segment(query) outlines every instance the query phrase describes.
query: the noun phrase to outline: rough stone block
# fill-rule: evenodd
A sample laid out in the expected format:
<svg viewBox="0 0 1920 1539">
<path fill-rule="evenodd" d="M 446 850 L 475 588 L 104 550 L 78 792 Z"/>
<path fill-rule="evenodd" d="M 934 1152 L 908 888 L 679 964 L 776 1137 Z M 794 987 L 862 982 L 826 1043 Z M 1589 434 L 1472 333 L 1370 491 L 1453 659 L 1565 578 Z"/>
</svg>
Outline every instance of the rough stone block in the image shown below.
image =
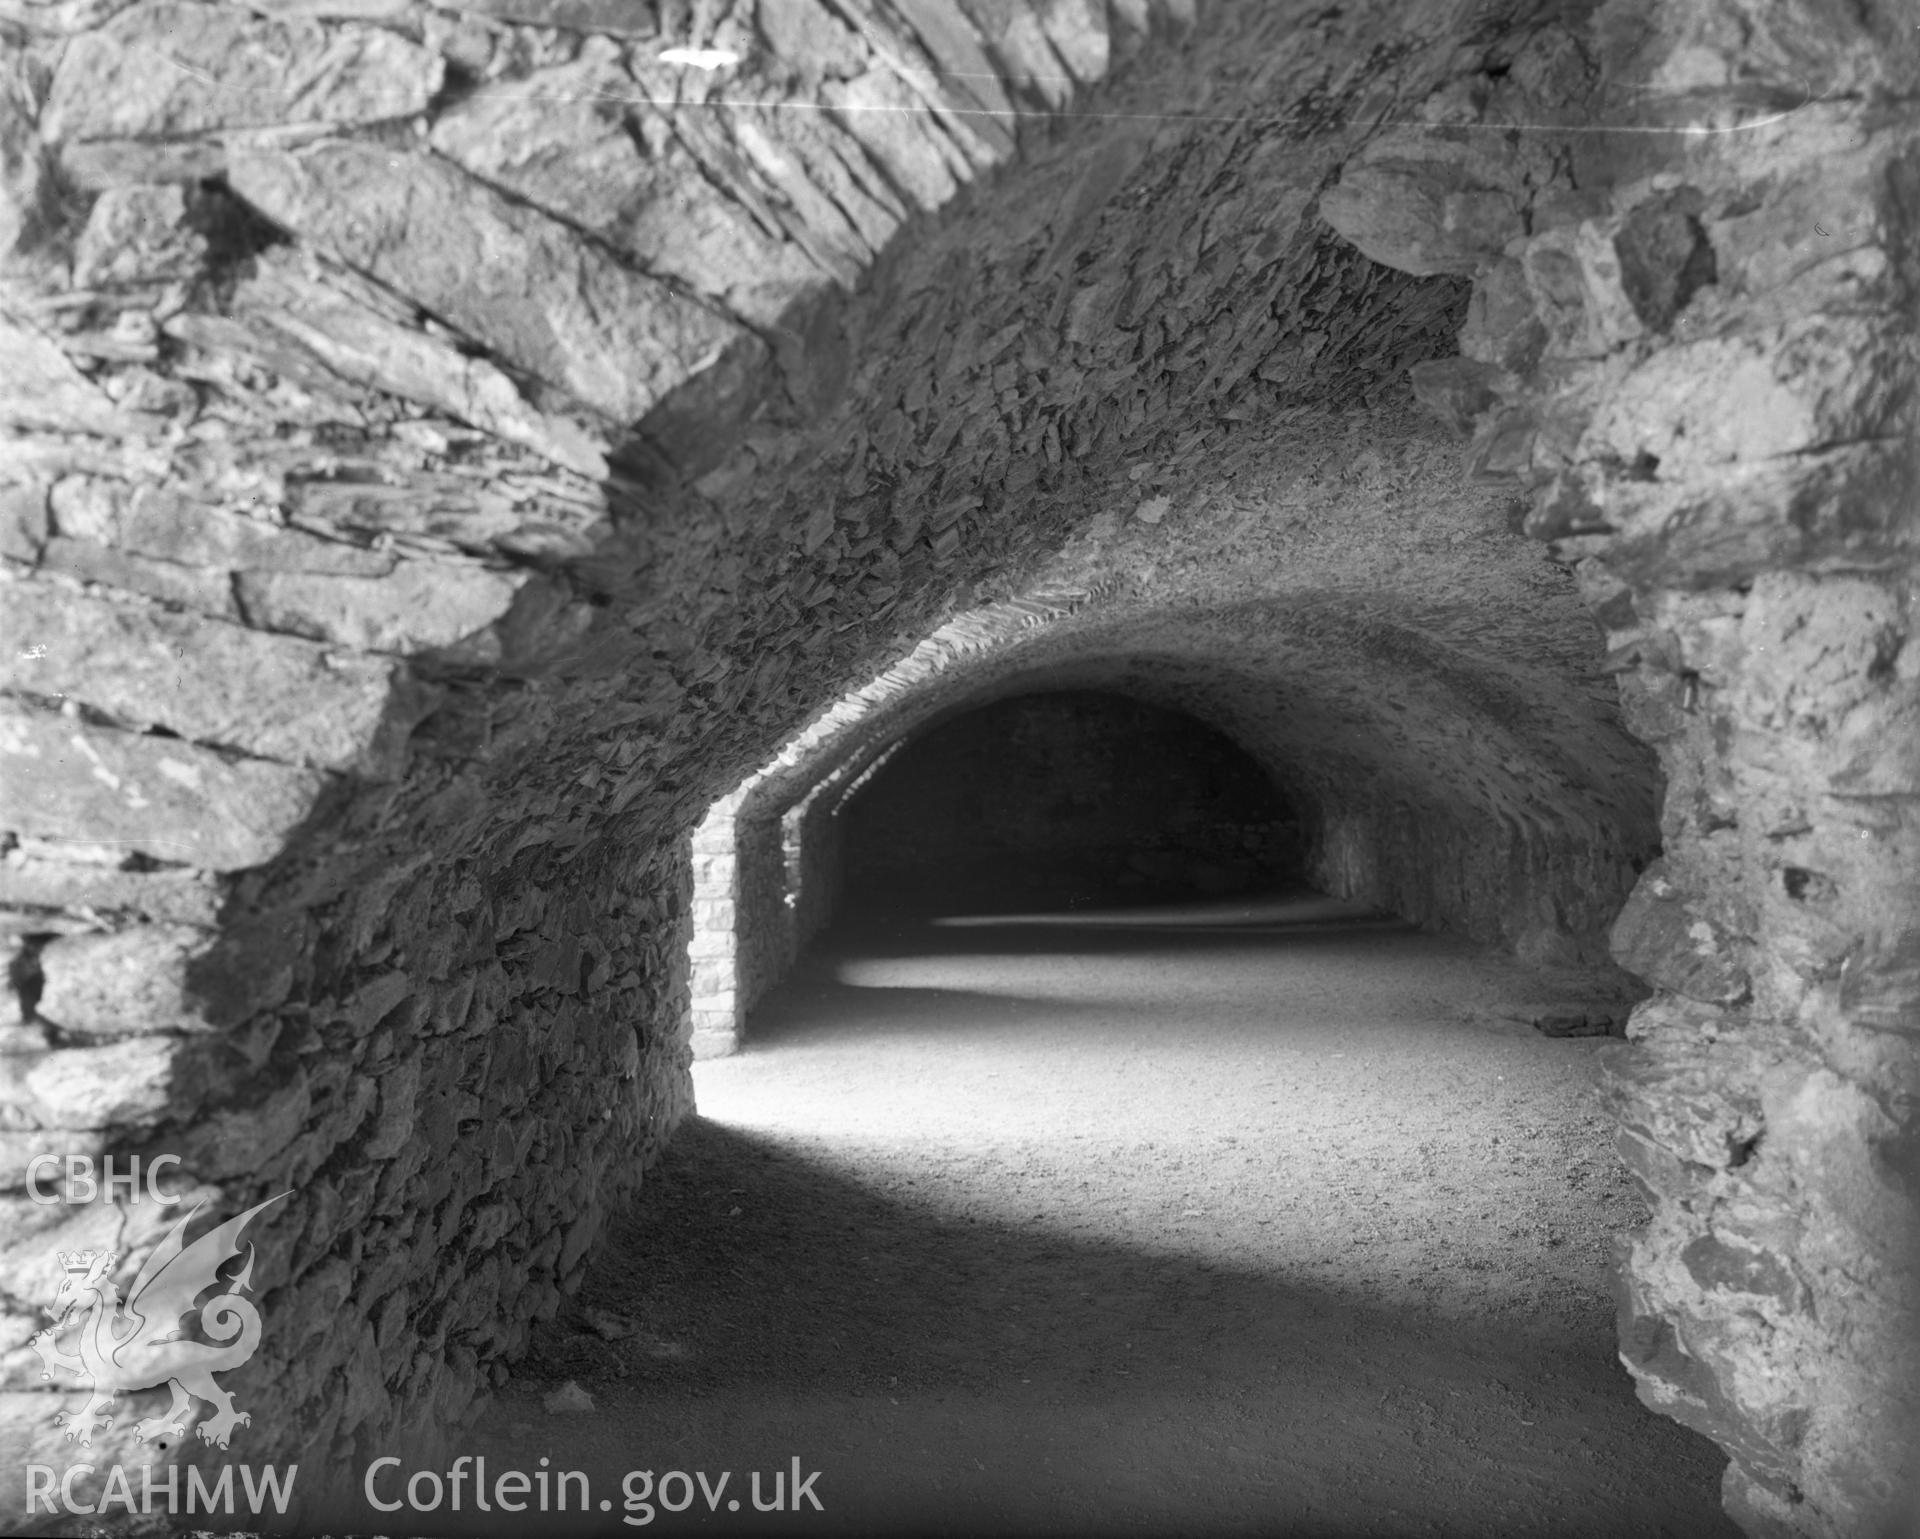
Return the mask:
<svg viewBox="0 0 1920 1539">
<path fill-rule="evenodd" d="M 230 572 L 220 568 L 190 567 L 134 555 L 89 541 L 57 535 L 48 540 L 41 561 L 43 569 L 87 582 L 138 593 L 222 619 L 237 620 L 239 615 Z"/>
<path fill-rule="evenodd" d="M 123 11 L 104 27 L 79 34 L 62 54 L 41 120 L 41 133 L 50 141 L 113 138 L 171 138 L 240 128 L 323 123 L 350 124 L 413 116 L 423 111 L 440 86 L 444 68 L 438 56 L 392 31 L 359 27 L 326 27 L 307 19 L 265 19 L 238 7 L 179 0 L 152 0 Z"/>
<path fill-rule="evenodd" d="M 575 423 L 533 408 L 506 375 L 484 360 L 468 356 L 443 337 L 399 323 L 355 291 L 351 275 L 327 271 L 312 259 L 269 251 L 256 261 L 254 274 L 235 291 L 232 312 L 256 330 L 295 342 L 341 378 L 428 404 L 596 480 L 606 476 L 605 444 Z"/>
<path fill-rule="evenodd" d="M 754 22 L 782 66 L 799 74 L 808 84 L 826 75 L 844 79 L 861 73 L 869 54 L 860 37 L 820 0 L 759 0 L 754 11 Z"/>
<path fill-rule="evenodd" d="M 38 838 L 117 844 L 157 859 L 215 870 L 234 870 L 262 864 L 276 855 L 314 807 L 329 782 L 325 773 L 256 761 L 231 762 L 213 752 L 180 741 L 95 728 L 75 719 L 0 705 L 0 814 L 16 831 Z"/>
<path fill-rule="evenodd" d="M 1802 1290 L 1786 1260 L 1765 1250 L 1726 1241 L 1710 1234 L 1696 1237 L 1680 1250 L 1679 1261 L 1700 1288 L 1750 1295 L 1770 1301 L 1780 1311 L 1792 1310 Z"/>
<path fill-rule="evenodd" d="M 580 32 L 603 33 L 634 38 L 650 38 L 660 35 L 655 5 L 649 0 L 462 0 L 457 9 L 508 21 Z"/>
<path fill-rule="evenodd" d="M 0 555 L 27 562 L 38 561 L 48 539 L 50 526 L 47 492 L 43 486 L 0 486 Z"/>
<path fill-rule="evenodd" d="M 1913 1033 L 1916 1021 L 1920 1021 L 1920 932 L 1908 924 L 1893 933 L 1869 935 L 1865 944 L 1854 951 L 1840 981 L 1840 1005 L 1848 1017 L 1883 1031 Z"/>
<path fill-rule="evenodd" d="M 1747 1161 L 1766 1124 L 1758 1089 L 1749 1076 L 1753 1065 L 1736 1051 L 1633 1044 L 1604 1050 L 1600 1092 L 1626 1134 L 1708 1172 L 1733 1168 Z M 1675 1173 L 1661 1169 L 1652 1173 L 1664 1178 Z"/>
<path fill-rule="evenodd" d="M 1737 953 L 1734 940 L 1704 916 L 1665 875 L 1665 862 L 1654 862 L 1642 876 L 1614 924 L 1610 938 L 1614 960 L 1646 980 L 1703 1003 L 1728 1005 L 1751 995 L 1751 980 Z"/>
<path fill-rule="evenodd" d="M 1855 285 L 1884 275 L 1887 253 L 1870 214 L 1882 194 L 1874 184 L 1879 173 L 1871 157 L 1823 156 L 1805 161 L 1754 206 L 1738 204 L 1723 217 L 1703 222 L 1718 282 L 1737 292 L 1760 294 L 1790 286 L 1806 301 L 1817 303 L 1831 297 L 1850 304 Z M 1819 261 L 1810 263 L 1805 232 L 1824 228 Z M 1665 243 L 1674 254 L 1686 237 Z"/>
<path fill-rule="evenodd" d="M 1321 197 L 1320 215 L 1366 256 L 1387 266 L 1421 277 L 1449 273 L 1470 274 L 1496 263 L 1508 241 L 1524 232 L 1518 205 L 1510 192 L 1478 182 L 1464 167 L 1442 160 L 1382 159 L 1346 167 L 1337 186 Z"/>
<path fill-rule="evenodd" d="M 1801 1189 L 1822 1220 L 1850 1232 L 1846 1252 L 1873 1254 L 1888 1276 L 1909 1275 L 1918 1236 L 1912 1197 L 1916 1141 L 1910 1124 L 1900 1126 L 1881 1105 L 1876 1092 L 1826 1069 L 1789 1061 L 1771 1071 L 1762 1087 L 1768 1138 L 1785 1159 L 1793 1159 Z M 1810 1265 L 1833 1240 L 1803 1244 L 1799 1251 L 1803 1266 Z M 1897 1294 L 1908 1310 L 1920 1309 L 1920 1289 L 1908 1285 Z"/>
<path fill-rule="evenodd" d="M 997 54 L 1006 55 L 1017 24 L 1024 23 L 1036 39 L 1041 32 L 1030 10 L 1024 4 L 1005 8 L 1013 14 L 996 17 L 993 7 L 961 7 L 942 4 L 937 0 L 903 0 L 899 8 L 940 73 L 942 90 L 964 111 L 971 110 L 970 122 L 1004 155 L 1012 150 L 1013 104 L 999 69 L 989 59 L 982 39 L 990 40 Z M 1049 56 L 1034 62 L 1049 74 L 1057 72 L 1058 63 Z"/>
<path fill-rule="evenodd" d="M 1714 248 L 1698 219 L 1701 200 L 1696 189 L 1676 189 L 1637 206 L 1627 215 L 1613 239 L 1623 291 L 1645 327 L 1663 333 L 1702 287 L 1715 283 L 1718 274 Z"/>
<path fill-rule="evenodd" d="M 919 209 L 930 212 L 944 206 L 956 193 L 971 171 L 964 158 L 923 110 L 913 90 L 897 75 L 876 69 L 844 82 L 830 82 L 822 92 L 842 126 L 857 140 Z"/>
<path fill-rule="evenodd" d="M 1690 1352 L 1671 1320 L 1658 1314 L 1638 1312 L 1629 1290 L 1622 1287 L 1618 1315 L 1619 1354 L 1634 1376 L 1641 1402 L 1711 1438 L 1744 1464 L 1777 1477 L 1792 1471 L 1790 1452 L 1750 1417 L 1717 1376 L 1712 1365 Z"/>
<path fill-rule="evenodd" d="M 1553 353 L 1568 357 L 1600 357 L 1620 344 L 1638 337 L 1645 330 L 1622 286 L 1617 256 L 1603 235 L 1591 225 L 1559 227 L 1536 236 L 1526 247 L 1521 264 L 1534 309 Z"/>
<path fill-rule="evenodd" d="M 191 278 L 198 272 L 209 250 L 204 236 L 186 224 L 188 194 L 180 183 L 118 187 L 100 194 L 77 241 L 74 259 L 74 283 L 87 288 Z"/>
<path fill-rule="evenodd" d="M 58 148 L 59 167 L 65 179 L 81 190 L 99 192 L 118 187 L 143 187 L 166 183 L 196 183 L 222 175 L 225 163 L 224 147 L 217 141 L 199 140 L 164 142 L 130 139 L 106 139 L 94 141 L 62 143 Z"/>
<path fill-rule="evenodd" d="M 1095 84 L 1105 77 L 1110 63 L 1110 41 L 1108 27 L 1107 0 L 1040 0 L 1035 7 L 1048 42 L 1076 81 L 1083 86 Z"/>
<path fill-rule="evenodd" d="M 1500 404 L 1502 386 L 1512 387 L 1512 379 L 1495 366 L 1464 358 L 1433 360 L 1414 365 L 1407 373 L 1416 399 L 1458 433 L 1471 433 L 1476 420 Z"/>
<path fill-rule="evenodd" d="M 1678 1200 L 1695 1193 L 1711 1172 L 1709 1168 L 1689 1163 L 1638 1132 L 1619 1127 L 1614 1134 L 1614 1147 L 1650 1207 L 1664 1200 Z"/>
<path fill-rule="evenodd" d="M 25 322 L 0 315 L 0 357 L 6 358 L 7 368 L 0 371 L 0 423 L 64 433 L 89 432 L 104 435 L 138 434 L 149 425 L 133 413 L 123 412 L 99 385 L 82 373 L 53 339 Z"/>
<path fill-rule="evenodd" d="M 570 500 L 561 504 L 544 498 L 519 505 L 498 490 L 472 480 L 445 475 L 397 486 L 382 482 L 315 479 L 289 484 L 289 500 L 302 519 L 330 526 L 425 536 L 480 555 L 496 550 L 517 555 L 552 559 L 588 555 L 609 526 L 604 508 Z"/>
<path fill-rule="evenodd" d="M 135 722 L 163 726 L 185 738 L 298 764 L 384 777 L 397 774 L 404 760 L 407 733 L 432 700 L 401 664 L 383 659 L 338 656 L 319 646 L 207 619 L 57 591 L 46 585 L 18 584 L 0 614 L 0 683 L 43 696 L 74 698 Z"/>
<path fill-rule="evenodd" d="M 511 362 L 621 423 L 635 422 L 672 389 L 703 368 L 709 355 L 742 335 L 738 327 L 650 278 L 628 270 L 580 240 L 568 227 L 506 199 L 437 156 L 399 153 L 366 143 L 328 142 L 297 151 L 235 150 L 228 172 L 233 189 L 267 215 L 412 298 L 494 349 Z"/>
<path fill-rule="evenodd" d="M 1867 578 L 1772 572 L 1755 579 L 1739 619 L 1737 657 L 1743 661 L 1730 703 L 1751 727 L 1792 730 L 1848 748 L 1845 718 L 1858 707 L 1876 702 L 1896 708 L 1897 662 L 1909 641 L 1900 600 L 1888 585 Z M 1889 724 L 1884 717 L 1873 725 L 1884 731 Z M 1915 692 L 1910 681 L 1904 693 L 1911 699 Z M 1920 670 L 1908 668 L 1908 681 Z"/>
<path fill-rule="evenodd" d="M 1587 501 L 1601 500 L 1615 529 L 1607 562 L 1614 572 L 1639 584 L 1685 584 L 1694 588 L 1733 586 L 1770 570 L 1827 563 L 1834 568 L 1905 561 L 1909 534 L 1903 511 L 1907 471 L 1901 449 L 1887 442 L 1852 441 L 1832 447 L 1785 451 L 1771 458 L 1725 460 L 1712 466 L 1676 464 L 1674 479 L 1666 479 L 1667 462 L 1651 448 L 1634 448 L 1624 464 L 1659 462 L 1660 478 L 1648 483 L 1609 475 L 1596 477 Z M 1580 451 L 1604 467 L 1615 450 L 1591 443 Z M 1684 443 L 1691 426 L 1677 410 L 1677 441 Z"/>
<path fill-rule="evenodd" d="M 1771 322 L 1676 343 L 1649 354 L 1607 392 L 1581 444 L 1582 456 L 1607 456 L 1625 465 L 1650 454 L 1665 480 L 1724 475 L 1733 464 L 1749 465 L 1854 442 L 1884 430 L 1886 408 L 1904 366 L 1869 318 L 1851 315 L 1818 315 Z M 1711 378 L 1717 388 L 1703 392 L 1697 383 Z"/>
<path fill-rule="evenodd" d="M 676 279 L 756 326 L 776 326 L 798 302 L 826 288 L 831 275 L 792 242 L 762 227 L 748 208 L 709 179 L 696 159 L 670 134 L 659 134 L 644 158 L 622 120 L 637 89 L 632 79 L 606 62 L 583 61 L 521 81 L 482 89 L 454 106 L 435 123 L 434 148 L 480 176 L 605 237 L 656 274 Z"/>
<path fill-rule="evenodd" d="M 818 251 L 831 252 L 858 270 L 870 264 L 904 222 L 909 210 L 871 164 L 857 143 L 832 121 L 799 113 L 783 125 L 771 105 L 746 109 L 730 118 L 731 136 L 745 159 L 799 218 L 789 231 Z"/>
<path fill-rule="evenodd" d="M 1690 723 L 1688 687 L 1676 671 L 1643 666 L 1618 676 L 1623 722 L 1642 741 L 1658 744 L 1680 737 L 1687 731 Z"/>
<path fill-rule="evenodd" d="M 1520 262 L 1505 256 L 1476 277 L 1466 319 L 1459 334 L 1458 343 L 1462 356 L 1502 368 L 1520 377 L 1529 374 L 1539 359 L 1547 339 L 1546 329 L 1540 321 Z"/>
<path fill-rule="evenodd" d="M 14 854 L 0 861 L 0 904 L 63 909 L 85 908 L 99 912 L 132 910 L 156 920 L 211 927 L 217 920 L 221 895 L 216 881 L 205 873 L 194 871 L 126 872 L 98 866 L 27 859 Z"/>
<path fill-rule="evenodd" d="M 153 486 L 132 487 L 122 482 L 74 477 L 57 482 L 52 493 L 53 516 L 58 533 L 185 566 L 378 577 L 392 569 L 396 561 L 388 554 L 278 526 L 218 507 L 210 507 L 176 491 Z"/>
<path fill-rule="evenodd" d="M 207 1029 L 211 1027 L 188 977 L 193 964 L 211 953 L 217 938 L 214 932 L 179 925 L 157 924 L 106 934 L 60 937 L 43 948 L 39 958 L 45 985 L 36 1009 L 39 1017 L 69 1031 L 105 1035 Z"/>
<path fill-rule="evenodd" d="M 1072 83 L 1047 37 L 1045 27 L 1031 5 L 1009 0 L 997 6 L 978 5 L 983 20 L 980 30 L 989 39 L 997 77 L 992 82 L 1028 110 L 1049 113 L 1062 111 L 1072 99 Z M 923 10 L 932 11 L 941 7 L 929 4 Z M 983 19 L 997 11 L 992 23 Z"/>
<path fill-rule="evenodd" d="M 50 220 L 52 187 L 47 173 L 45 152 L 34 126 L 33 93 L 26 78 L 25 59 L 17 50 L 10 50 L 10 56 L 0 63 L 0 266 L 4 266 L 15 253 L 37 240 Z"/>
<path fill-rule="evenodd" d="M 529 573 L 495 571 L 480 566 L 415 560 L 404 562 L 391 576 L 374 579 L 288 573 L 241 573 L 236 583 L 243 611 L 254 625 L 370 651 L 410 654 L 455 643 L 502 617 Z"/>
<path fill-rule="evenodd" d="M 107 1129 L 154 1121 L 167 1111 L 172 1100 L 175 1044 L 163 1037 L 141 1037 L 99 1046 L 0 1057 L 0 1106 L 26 1112 L 42 1130 Z M 54 1140 L 44 1140 L 47 1152 L 68 1152 Z"/>
</svg>

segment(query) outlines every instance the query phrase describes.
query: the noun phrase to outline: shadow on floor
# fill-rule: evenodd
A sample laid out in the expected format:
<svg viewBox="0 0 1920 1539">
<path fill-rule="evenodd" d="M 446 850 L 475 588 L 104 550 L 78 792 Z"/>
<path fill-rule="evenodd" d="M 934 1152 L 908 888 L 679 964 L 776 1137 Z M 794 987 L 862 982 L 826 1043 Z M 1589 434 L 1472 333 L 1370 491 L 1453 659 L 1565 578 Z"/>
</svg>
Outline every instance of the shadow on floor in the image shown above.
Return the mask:
<svg viewBox="0 0 1920 1539">
<path fill-rule="evenodd" d="M 840 929 L 760 1011 L 749 1052 L 704 1068 L 718 1117 L 686 1122 L 561 1318 L 538 1328 L 534 1347 L 460 1450 L 533 1475 L 578 1471 L 567 1511 L 379 1516 L 381 1532 L 461 1535 L 659 1532 L 1213 1535 L 1726 1536 L 1714 1446 L 1639 1406 L 1615 1355 L 1604 1277 L 1606 1232 L 1632 1218 L 1580 1090 L 1589 1048 L 1433 1013 L 1482 975 L 1469 947 L 1402 927 L 1296 905 L 1292 923 L 1222 934 L 1220 904 L 1157 916 L 1150 931 L 1100 924 L 854 925 Z M 754 1495 L 791 1506 L 796 1464 L 810 1496 L 799 1511 L 754 1512 Z M 548 1410 L 547 1398 L 572 1382 L 593 1410 Z"/>
<path fill-rule="evenodd" d="M 473 1447 L 527 1469 L 544 1453 L 612 1495 L 624 1470 L 733 1472 L 734 1495 L 798 1458 L 825 1510 L 783 1514 L 707 1513 L 705 1497 L 659 1522 L 720 1532 L 1191 1533 L 1707 1536 L 1732 1532 L 1717 1507 L 1717 1450 L 1640 1409 L 1603 1336 L 1571 1342 L 1519 1322 L 1440 1319 L 1224 1266 L 1066 1239 L 1036 1227 L 944 1220 L 758 1137 L 696 1119 L 683 1132 L 565 1318 L 543 1329 L 526 1367 L 537 1389 L 571 1378 L 595 1399 L 594 1416 L 552 1417 L 523 1389 L 510 1388 Z"/>
</svg>

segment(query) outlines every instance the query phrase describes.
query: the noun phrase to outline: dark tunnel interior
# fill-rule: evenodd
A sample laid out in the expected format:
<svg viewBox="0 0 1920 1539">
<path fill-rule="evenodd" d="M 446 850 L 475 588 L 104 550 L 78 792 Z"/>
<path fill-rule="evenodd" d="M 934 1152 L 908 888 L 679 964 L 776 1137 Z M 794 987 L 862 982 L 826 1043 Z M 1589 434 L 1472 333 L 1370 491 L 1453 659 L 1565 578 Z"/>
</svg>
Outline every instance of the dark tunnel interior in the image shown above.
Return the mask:
<svg viewBox="0 0 1920 1539">
<path fill-rule="evenodd" d="M 0 1511 L 5 1532 L 578 1533 L 1076 1533 L 1920 1539 L 1920 523 L 1919 17 L 1901 0 L 0 0 Z M 189 1478 L 222 1481 L 252 1507 L 195 1508 Z"/>
<path fill-rule="evenodd" d="M 846 903 L 850 909 L 881 906 L 918 912 L 1100 906 L 1222 896 L 1299 885 L 1302 879 L 1298 817 L 1258 764 L 1225 735 L 1185 714 L 1106 692 L 1075 689 L 1006 698 L 946 721 L 906 745 L 846 809 Z"/>
</svg>

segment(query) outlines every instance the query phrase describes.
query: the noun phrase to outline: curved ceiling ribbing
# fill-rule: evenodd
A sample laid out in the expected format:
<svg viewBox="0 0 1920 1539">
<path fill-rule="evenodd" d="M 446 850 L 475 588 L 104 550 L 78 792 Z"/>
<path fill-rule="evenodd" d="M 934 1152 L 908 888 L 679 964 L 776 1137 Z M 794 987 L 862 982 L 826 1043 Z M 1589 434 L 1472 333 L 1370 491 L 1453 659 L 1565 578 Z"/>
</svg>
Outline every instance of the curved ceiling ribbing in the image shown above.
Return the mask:
<svg viewBox="0 0 1920 1539">
<path fill-rule="evenodd" d="M 1598 635 L 1568 574 L 1507 528 L 1500 497 L 1463 482 L 1441 434 L 1410 413 L 1380 412 L 1364 446 L 1302 462 L 1278 446 L 1246 449 L 1162 509 L 1110 509 L 1036 575 L 1026 601 L 989 606 L 957 618 L 872 682 L 825 711 L 741 788 L 738 817 L 776 817 L 831 777 L 845 778 L 888 744 L 992 698 L 1039 687 L 1111 687 L 1200 714 L 1255 753 L 1276 779 L 1311 804 L 1379 797 L 1531 832 L 1643 852 L 1656 840 L 1651 755 L 1623 729 Z"/>
</svg>

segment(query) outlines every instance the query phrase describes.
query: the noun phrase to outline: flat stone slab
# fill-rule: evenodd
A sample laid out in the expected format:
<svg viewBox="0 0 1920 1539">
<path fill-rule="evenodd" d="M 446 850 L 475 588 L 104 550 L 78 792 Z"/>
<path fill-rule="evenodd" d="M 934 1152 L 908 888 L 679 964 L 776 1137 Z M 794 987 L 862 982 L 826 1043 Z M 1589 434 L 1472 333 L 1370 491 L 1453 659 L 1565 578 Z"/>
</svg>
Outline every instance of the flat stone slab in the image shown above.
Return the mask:
<svg viewBox="0 0 1920 1539">
<path fill-rule="evenodd" d="M 156 139 L 242 128 L 308 123 L 352 124 L 411 116 L 424 111 L 443 80 L 442 59 L 392 31 L 352 26 L 329 28 L 307 18 L 268 19 L 236 6 L 152 0 L 123 12 L 100 30 L 85 32 L 67 44 L 39 128 L 49 142 L 119 138 Z"/>
<path fill-rule="evenodd" d="M 478 176 L 601 236 L 630 255 L 648 272 L 675 279 L 755 325 L 774 325 L 804 296 L 824 290 L 834 277 L 795 244 L 761 228 L 746 205 L 714 184 L 678 139 L 660 134 L 644 156 L 628 122 L 642 89 L 604 53 L 589 53 L 575 63 L 480 87 L 437 117 L 430 140 L 435 150 Z"/>
<path fill-rule="evenodd" d="M 134 413 L 122 411 L 100 387 L 83 373 L 50 336 L 35 328 L 0 315 L 0 357 L 6 358 L 7 368 L 0 372 L 0 424 L 62 433 L 87 432 L 108 436 L 139 433 L 141 424 Z"/>
<path fill-rule="evenodd" d="M 209 506 L 181 493 L 158 486 L 133 487 L 118 481 L 73 477 L 56 484 L 52 497 L 53 521 L 60 535 L 188 567 L 304 572 L 374 577 L 392 570 L 396 559 L 388 554 L 270 524 L 230 510 Z"/>
<path fill-rule="evenodd" d="M 240 615 L 233 596 L 231 573 L 223 569 L 181 565 L 134 555 L 86 540 L 77 540 L 57 535 L 47 540 L 40 562 L 43 571 L 67 576 L 80 581 L 140 594 L 215 617 L 237 621 Z"/>
<path fill-rule="evenodd" d="M 168 1031 L 205 1031 L 212 1025 L 196 1002 L 189 976 L 194 964 L 214 950 L 216 932 L 178 924 L 139 925 L 120 932 L 59 937 L 43 947 L 39 959 L 44 988 L 34 1010 L 38 1017 L 70 1031 L 105 1037 Z"/>
<path fill-rule="evenodd" d="M 397 772 L 407 735 L 425 700 L 403 665 L 391 659 L 344 655 L 307 641 L 135 603 L 118 603 L 41 584 L 10 584 L 0 607 L 0 685 L 47 697 L 66 696 L 140 723 L 164 726 L 182 737 L 305 766 L 354 771 L 382 778 Z"/>
<path fill-rule="evenodd" d="M 528 403 L 505 374 L 482 359 L 469 357 L 444 338 L 391 319 L 351 290 L 358 281 L 325 269 L 312 257 L 269 252 L 256 259 L 254 275 L 236 289 L 232 313 L 252 329 L 297 343 L 339 377 L 419 401 L 537 452 L 595 480 L 606 476 L 605 446 L 573 422 L 541 412 Z"/>
<path fill-rule="evenodd" d="M 20 858 L 17 852 L 0 864 L 0 905 L 66 910 L 84 908 L 99 912 L 131 910 L 156 919 L 210 927 L 216 923 L 222 897 L 217 881 L 201 871 L 182 870 L 141 872 L 123 871 L 97 865 Z"/>
<path fill-rule="evenodd" d="M 0 1104 L 40 1129 L 100 1129 L 152 1119 L 168 1109 L 175 1043 L 167 1037 L 139 1036 L 100 1046 L 0 1056 Z"/>
<path fill-rule="evenodd" d="M 102 729 L 73 718 L 0 704 L 0 817 L 14 831 L 37 838 L 113 844 L 161 860 L 215 870 L 239 870 L 272 860 L 315 805 L 329 781 L 326 773 L 256 760 L 229 762 L 215 752 L 180 740 Z"/>
<path fill-rule="evenodd" d="M 651 39 L 660 33 L 655 8 L 629 0 L 461 0 L 456 8 L 508 22 Z"/>
<path fill-rule="evenodd" d="M 443 562 L 407 561 L 388 577 L 373 579 L 290 573 L 246 573 L 238 578 L 238 593 L 249 619 L 258 625 L 368 651 L 407 654 L 447 646 L 482 630 L 505 613 L 530 574 Z"/>
<path fill-rule="evenodd" d="M 418 302 L 512 363 L 621 423 L 635 423 L 670 391 L 704 369 L 724 348 L 749 336 L 740 327 L 582 241 L 573 229 L 504 197 L 435 155 L 403 152 L 361 142 L 329 141 L 296 150 L 235 147 L 228 166 L 231 189 L 267 216 Z"/>
</svg>

